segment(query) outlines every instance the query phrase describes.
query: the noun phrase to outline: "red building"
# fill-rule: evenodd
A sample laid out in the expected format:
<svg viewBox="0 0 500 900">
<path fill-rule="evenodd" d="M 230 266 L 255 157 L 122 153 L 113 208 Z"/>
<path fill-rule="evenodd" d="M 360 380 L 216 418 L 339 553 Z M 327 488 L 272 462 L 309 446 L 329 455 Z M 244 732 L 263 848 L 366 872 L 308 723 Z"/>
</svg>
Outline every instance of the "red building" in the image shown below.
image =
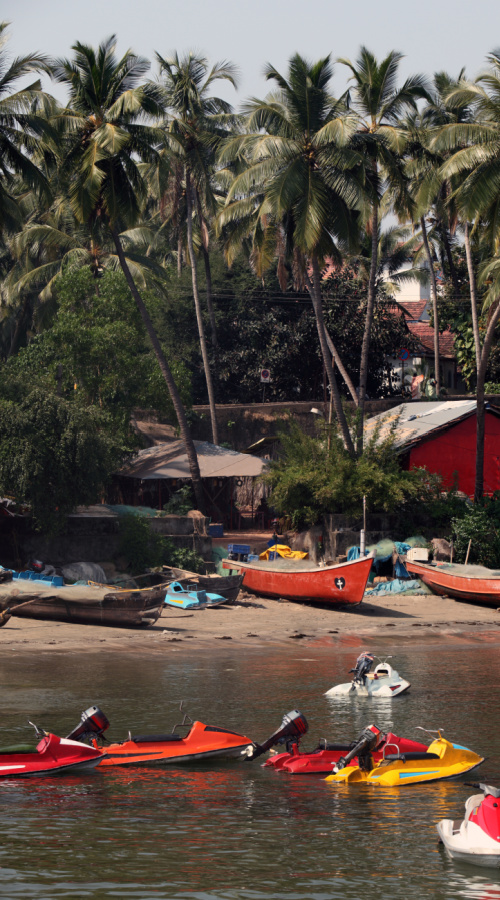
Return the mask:
<svg viewBox="0 0 500 900">
<path fill-rule="evenodd" d="M 425 467 L 429 472 L 441 474 L 444 488 L 450 488 L 456 485 L 457 489 L 473 497 L 474 492 L 476 452 L 476 400 L 432 402 L 413 402 L 396 407 L 388 414 L 380 414 L 367 422 L 367 434 L 372 433 L 376 423 L 382 421 L 381 435 L 398 416 L 397 445 L 401 455 L 404 468 Z M 484 482 L 484 493 L 491 494 L 500 488 L 500 412 L 488 405 L 485 416 Z"/>
</svg>

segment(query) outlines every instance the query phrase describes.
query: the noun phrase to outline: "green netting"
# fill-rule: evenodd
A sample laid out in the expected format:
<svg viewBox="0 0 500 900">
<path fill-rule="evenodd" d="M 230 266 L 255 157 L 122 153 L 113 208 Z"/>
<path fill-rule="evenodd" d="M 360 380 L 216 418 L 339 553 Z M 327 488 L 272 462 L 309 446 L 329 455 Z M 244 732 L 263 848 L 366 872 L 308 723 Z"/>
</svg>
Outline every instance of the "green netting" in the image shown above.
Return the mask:
<svg viewBox="0 0 500 900">
<path fill-rule="evenodd" d="M 156 517 L 158 514 L 158 510 L 149 507 L 126 505 L 114 505 L 106 504 L 107 508 L 118 515 L 134 514 L 143 517 Z"/>
<path fill-rule="evenodd" d="M 416 536 L 410 537 L 405 539 L 405 543 L 409 544 L 411 548 L 427 548 L 428 542 L 424 537 L 420 535 L 421 536 Z"/>
</svg>

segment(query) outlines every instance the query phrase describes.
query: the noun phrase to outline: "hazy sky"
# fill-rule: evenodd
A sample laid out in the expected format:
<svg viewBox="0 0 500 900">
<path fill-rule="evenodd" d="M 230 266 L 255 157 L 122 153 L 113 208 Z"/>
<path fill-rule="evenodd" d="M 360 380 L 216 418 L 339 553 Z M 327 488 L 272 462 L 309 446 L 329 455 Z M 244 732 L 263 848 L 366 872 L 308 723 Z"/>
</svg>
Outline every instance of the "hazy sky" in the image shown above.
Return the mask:
<svg viewBox="0 0 500 900">
<path fill-rule="evenodd" d="M 16 0 L 8 5 L 3 1 L 0 18 L 11 22 L 8 53 L 14 55 L 40 50 L 52 56 L 68 56 L 75 40 L 96 45 L 113 32 L 118 36 L 118 49 L 121 53 L 130 48 L 151 59 L 155 49 L 165 56 L 174 49 L 180 53 L 191 49 L 203 52 L 210 61 L 229 59 L 239 66 L 241 75 L 238 95 L 228 88 L 220 93 L 238 103 L 249 95 L 263 96 L 270 88 L 261 75 L 264 64 L 269 61 L 279 70 L 285 72 L 288 58 L 296 51 L 312 60 L 327 54 L 355 58 L 360 45 L 364 44 L 380 57 L 394 48 L 406 54 L 400 69 L 403 76 L 416 72 L 431 73 L 444 69 L 455 75 L 465 64 L 468 75 L 473 76 L 483 67 L 486 54 L 500 44 L 500 5 L 492 0 L 477 0 L 472 5 L 460 0 L 382 0 L 317 0 L 176 0 L 87 0 L 78 4 L 72 0 Z M 338 64 L 334 84 L 335 93 L 340 93 L 346 82 L 346 70 Z M 52 92 L 62 99 L 61 87 L 51 87 Z"/>
</svg>

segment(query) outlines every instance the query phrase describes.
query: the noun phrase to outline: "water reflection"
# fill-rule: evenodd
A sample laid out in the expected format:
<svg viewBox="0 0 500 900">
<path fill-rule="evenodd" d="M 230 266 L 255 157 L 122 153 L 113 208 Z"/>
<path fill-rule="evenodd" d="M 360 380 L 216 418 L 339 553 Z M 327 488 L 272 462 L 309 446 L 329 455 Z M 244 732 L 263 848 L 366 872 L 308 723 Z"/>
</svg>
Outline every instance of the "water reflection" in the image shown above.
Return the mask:
<svg viewBox="0 0 500 900">
<path fill-rule="evenodd" d="M 438 847 L 434 823 L 445 817 L 459 818 L 471 789 L 462 781 L 394 789 L 326 784 L 322 779 L 288 775 L 237 760 L 192 767 L 117 768 L 50 780 L 0 782 L 2 841 L 0 845 L 0 896 L 23 900 L 85 898 L 92 900 L 152 900 L 198 898 L 202 900 L 296 900 L 358 900 L 362 897 L 397 900 L 450 900 L 455 897 L 500 900 L 500 887 L 490 875 L 451 862 Z M 394 660 L 412 683 L 411 692 L 391 701 L 331 700 L 322 696 L 329 687 L 344 680 L 354 649 L 311 648 L 298 660 L 292 652 L 260 651 L 244 656 L 237 650 L 197 656 L 195 665 L 186 657 L 149 658 L 96 656 L 50 657 L 51 666 L 19 658 L 0 665 L 7 712 L 2 743 L 15 742 L 29 718 L 67 734 L 83 710 L 96 701 L 112 721 L 111 736 L 121 738 L 130 729 L 142 732 L 168 730 L 179 720 L 178 703 L 183 698 L 190 716 L 238 730 L 260 741 L 277 728 L 284 712 L 298 706 L 311 722 L 305 745 L 313 747 L 321 735 L 331 740 L 354 737 L 370 722 L 404 736 L 420 738 L 414 726 L 445 727 L 445 735 L 490 757 L 481 770 L 481 778 L 496 783 L 500 769 L 500 737 L 491 724 L 491 704 L 500 694 L 500 663 L 495 648 L 440 650 L 402 647 Z"/>
</svg>

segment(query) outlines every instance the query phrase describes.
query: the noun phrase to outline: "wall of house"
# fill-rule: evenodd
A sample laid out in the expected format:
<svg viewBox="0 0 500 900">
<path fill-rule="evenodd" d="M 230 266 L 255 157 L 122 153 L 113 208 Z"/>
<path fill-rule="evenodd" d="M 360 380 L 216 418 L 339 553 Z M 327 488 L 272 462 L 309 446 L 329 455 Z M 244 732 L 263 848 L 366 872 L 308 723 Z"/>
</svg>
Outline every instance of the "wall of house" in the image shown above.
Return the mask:
<svg viewBox="0 0 500 900">
<path fill-rule="evenodd" d="M 410 450 L 406 462 L 407 467 L 426 467 L 428 471 L 441 474 L 445 488 L 450 488 L 454 485 L 456 472 L 458 476 L 458 489 L 471 496 L 474 494 L 476 449 L 476 418 L 474 414 L 467 419 L 424 441 Z M 491 494 L 496 490 L 500 490 L 500 418 L 486 410 L 485 423 L 484 485 L 485 493 Z"/>
</svg>

